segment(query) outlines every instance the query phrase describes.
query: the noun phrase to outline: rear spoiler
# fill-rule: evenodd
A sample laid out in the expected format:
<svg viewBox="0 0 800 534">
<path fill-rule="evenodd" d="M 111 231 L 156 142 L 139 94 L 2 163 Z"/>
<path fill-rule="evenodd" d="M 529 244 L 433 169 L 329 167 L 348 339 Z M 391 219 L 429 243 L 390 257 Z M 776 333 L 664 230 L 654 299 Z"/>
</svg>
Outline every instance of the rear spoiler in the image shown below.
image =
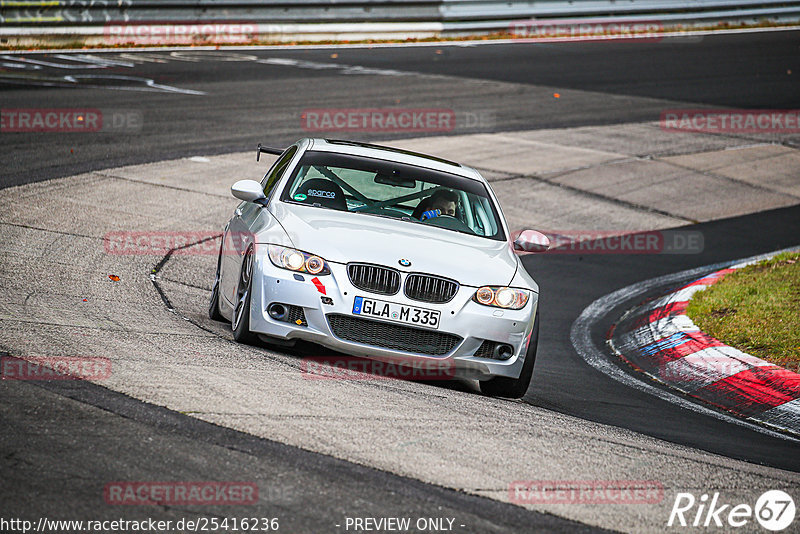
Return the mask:
<svg viewBox="0 0 800 534">
<path fill-rule="evenodd" d="M 279 155 L 283 153 L 285 149 L 263 146 L 260 142 L 257 146 L 257 158 L 256 156 L 257 161 L 260 161 L 260 155 L 263 153 L 271 154 L 275 155 Z"/>
</svg>

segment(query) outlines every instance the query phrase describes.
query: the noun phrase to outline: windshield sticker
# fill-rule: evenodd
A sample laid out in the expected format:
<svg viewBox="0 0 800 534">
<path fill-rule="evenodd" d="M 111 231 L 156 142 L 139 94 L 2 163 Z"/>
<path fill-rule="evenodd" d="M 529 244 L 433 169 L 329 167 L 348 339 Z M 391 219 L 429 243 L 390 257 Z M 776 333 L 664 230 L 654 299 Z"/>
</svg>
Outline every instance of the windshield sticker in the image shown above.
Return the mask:
<svg viewBox="0 0 800 534">
<path fill-rule="evenodd" d="M 295 194 L 293 198 L 296 201 L 301 202 L 306 200 L 307 198 L 308 197 L 304 194 L 300 193 L 296 194 Z"/>
</svg>

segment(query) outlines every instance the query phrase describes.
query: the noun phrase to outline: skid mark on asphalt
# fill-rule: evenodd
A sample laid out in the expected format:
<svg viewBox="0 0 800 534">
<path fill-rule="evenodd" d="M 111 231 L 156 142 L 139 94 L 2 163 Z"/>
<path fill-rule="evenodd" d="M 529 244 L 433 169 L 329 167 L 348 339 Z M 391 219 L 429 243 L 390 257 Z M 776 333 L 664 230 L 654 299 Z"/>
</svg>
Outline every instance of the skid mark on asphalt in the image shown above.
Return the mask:
<svg viewBox="0 0 800 534">
<path fill-rule="evenodd" d="M 770 193 L 784 195 L 793 199 L 800 201 L 800 196 L 784 191 L 779 190 L 763 185 L 740 179 L 735 178 L 722 174 L 713 172 L 709 170 L 700 170 L 668 160 L 659 159 L 658 161 L 679 169 L 695 172 L 709 177 L 727 181 L 727 182 L 752 188 L 766 193 Z M 768 156 L 760 159 L 770 159 Z M 741 149 L 744 147 L 738 147 L 735 149 Z M 757 158 L 754 162 L 758 161 Z"/>
<path fill-rule="evenodd" d="M 4 225 L 18 228 L 62 235 L 97 240 L 104 240 L 98 237 L 74 232 L 63 231 L 52 229 L 17 223 L 14 223 L 6 221 L 0 221 L 0 225 Z"/>
<path fill-rule="evenodd" d="M 149 181 L 112 174 L 103 171 L 99 171 L 92 174 L 106 178 L 107 178 L 151 186 L 164 188 L 191 193 L 223 198 L 229 198 L 230 195 L 218 193 L 213 193 L 201 191 L 194 189 L 167 184 L 160 184 Z"/>
<path fill-rule="evenodd" d="M 699 221 L 681 216 L 670 212 L 649 206 L 635 203 L 618 198 L 590 191 L 555 181 L 548 177 L 541 175 L 515 175 L 508 173 L 503 174 L 510 174 L 501 178 L 491 180 L 492 183 L 522 179 L 554 186 L 590 199 L 596 200 L 635 210 L 642 212 L 661 215 L 675 219 L 677 223 L 698 223 Z M 591 169 L 600 165 L 594 165 L 557 173 L 546 176 L 558 177 L 565 176 L 577 170 Z M 481 172 L 503 173 L 503 171 L 478 167 L 474 167 Z M 621 161 L 632 161 L 639 158 L 627 158 L 614 162 L 607 162 L 602 165 L 607 166 L 612 165 Z"/>
</svg>

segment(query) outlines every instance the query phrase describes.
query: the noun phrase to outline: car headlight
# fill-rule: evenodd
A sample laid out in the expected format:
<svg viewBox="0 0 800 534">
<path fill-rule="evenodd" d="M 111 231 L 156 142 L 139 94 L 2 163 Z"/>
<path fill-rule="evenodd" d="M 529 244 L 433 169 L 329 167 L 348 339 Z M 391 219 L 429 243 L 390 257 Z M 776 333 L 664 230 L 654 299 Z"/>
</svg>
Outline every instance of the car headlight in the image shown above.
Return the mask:
<svg viewBox="0 0 800 534">
<path fill-rule="evenodd" d="M 485 286 L 478 289 L 474 295 L 473 300 L 482 305 L 516 310 L 521 309 L 527 304 L 529 297 L 529 292 L 525 290 L 506 287 L 489 286 Z"/>
<path fill-rule="evenodd" d="M 330 274 L 330 270 L 325 260 L 317 256 L 291 248 L 274 245 L 268 245 L 268 254 L 271 261 L 275 266 L 297 272 L 307 273 L 313 275 L 325 275 Z"/>
</svg>

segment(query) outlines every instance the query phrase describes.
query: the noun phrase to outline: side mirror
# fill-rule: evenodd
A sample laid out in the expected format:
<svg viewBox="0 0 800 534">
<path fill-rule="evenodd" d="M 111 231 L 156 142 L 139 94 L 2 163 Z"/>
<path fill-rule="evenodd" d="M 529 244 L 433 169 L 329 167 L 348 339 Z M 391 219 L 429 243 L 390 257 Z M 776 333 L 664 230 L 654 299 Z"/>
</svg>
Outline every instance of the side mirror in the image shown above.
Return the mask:
<svg viewBox="0 0 800 534">
<path fill-rule="evenodd" d="M 548 250 L 551 243 L 548 237 L 542 233 L 534 230 L 523 230 L 515 240 L 513 244 L 514 250 L 526 252 L 543 252 Z"/>
<path fill-rule="evenodd" d="M 240 180 L 233 184 L 231 188 L 231 192 L 233 196 L 241 200 L 251 202 L 257 202 L 260 200 L 264 200 L 266 197 L 260 183 L 253 180 Z"/>
</svg>

